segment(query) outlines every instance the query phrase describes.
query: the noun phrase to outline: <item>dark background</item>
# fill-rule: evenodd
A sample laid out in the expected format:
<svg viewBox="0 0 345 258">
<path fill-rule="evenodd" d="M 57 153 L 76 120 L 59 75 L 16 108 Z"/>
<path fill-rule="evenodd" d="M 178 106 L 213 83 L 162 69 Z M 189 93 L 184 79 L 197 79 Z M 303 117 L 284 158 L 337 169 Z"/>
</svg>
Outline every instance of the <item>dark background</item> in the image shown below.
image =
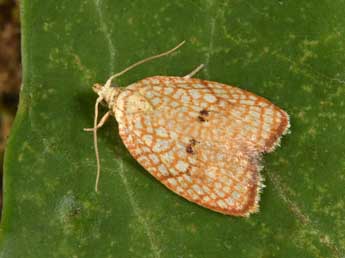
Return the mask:
<svg viewBox="0 0 345 258">
<path fill-rule="evenodd" d="M 19 9 L 19 2 L 14 0 L 0 0 L 0 155 L 1 169 L 0 174 L 1 184 L 0 209 L 2 206 L 2 169 L 3 157 L 7 138 L 16 112 L 21 81 L 20 49 L 20 32 Z"/>
</svg>

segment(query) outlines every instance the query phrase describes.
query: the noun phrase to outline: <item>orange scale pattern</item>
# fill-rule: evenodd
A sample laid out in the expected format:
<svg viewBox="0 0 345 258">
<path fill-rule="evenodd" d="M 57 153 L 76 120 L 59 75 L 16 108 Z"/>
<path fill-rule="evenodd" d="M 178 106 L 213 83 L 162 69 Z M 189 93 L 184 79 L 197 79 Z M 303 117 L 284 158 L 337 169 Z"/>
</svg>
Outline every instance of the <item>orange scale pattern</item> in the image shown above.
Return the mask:
<svg viewBox="0 0 345 258">
<path fill-rule="evenodd" d="M 131 154 L 142 166 L 167 187 L 179 195 L 190 201 L 223 214 L 239 216 L 247 216 L 251 213 L 258 211 L 262 178 L 260 174 L 260 161 L 262 153 L 271 152 L 279 142 L 281 136 L 289 129 L 289 118 L 287 113 L 267 100 L 247 91 L 220 83 L 191 78 L 177 77 L 156 76 L 144 79 L 129 86 L 119 94 L 114 112 L 119 125 L 120 136 Z"/>
</svg>

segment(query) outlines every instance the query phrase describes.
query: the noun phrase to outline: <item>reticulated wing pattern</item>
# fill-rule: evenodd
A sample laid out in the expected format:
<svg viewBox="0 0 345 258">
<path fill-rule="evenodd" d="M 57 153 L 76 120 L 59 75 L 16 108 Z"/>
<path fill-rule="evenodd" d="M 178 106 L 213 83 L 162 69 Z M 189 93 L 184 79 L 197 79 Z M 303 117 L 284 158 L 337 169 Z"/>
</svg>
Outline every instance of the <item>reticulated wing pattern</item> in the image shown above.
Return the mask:
<svg viewBox="0 0 345 258">
<path fill-rule="evenodd" d="M 245 216 L 257 210 L 261 183 L 261 177 L 259 173 L 259 165 L 260 153 L 271 151 L 279 140 L 280 136 L 287 130 L 289 123 L 287 114 L 267 100 L 246 91 L 219 83 L 178 77 L 163 77 L 158 76 L 145 79 L 128 87 L 120 96 L 116 118 L 119 124 L 120 135 L 129 151 L 140 164 L 171 190 L 191 201 L 208 208 L 226 214 Z M 145 111 L 133 112 L 133 104 L 130 100 L 134 94 L 138 95 L 151 107 Z"/>
</svg>

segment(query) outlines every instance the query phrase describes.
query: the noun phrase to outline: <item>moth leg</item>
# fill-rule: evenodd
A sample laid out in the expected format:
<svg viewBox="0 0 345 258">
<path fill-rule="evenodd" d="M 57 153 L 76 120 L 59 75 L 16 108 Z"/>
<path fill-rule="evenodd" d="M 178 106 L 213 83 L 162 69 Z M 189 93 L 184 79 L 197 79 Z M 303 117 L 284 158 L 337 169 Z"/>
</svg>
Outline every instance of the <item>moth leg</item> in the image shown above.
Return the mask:
<svg viewBox="0 0 345 258">
<path fill-rule="evenodd" d="M 108 111 L 101 119 L 98 124 L 97 124 L 95 128 L 84 128 L 84 131 L 95 131 L 93 130 L 97 129 L 101 128 L 108 119 L 110 116 L 111 115 L 111 111 Z"/>
<path fill-rule="evenodd" d="M 197 67 L 191 72 L 182 78 L 190 79 L 188 78 L 190 78 L 200 71 L 203 67 L 204 69 L 204 64 L 201 64 Z"/>
</svg>

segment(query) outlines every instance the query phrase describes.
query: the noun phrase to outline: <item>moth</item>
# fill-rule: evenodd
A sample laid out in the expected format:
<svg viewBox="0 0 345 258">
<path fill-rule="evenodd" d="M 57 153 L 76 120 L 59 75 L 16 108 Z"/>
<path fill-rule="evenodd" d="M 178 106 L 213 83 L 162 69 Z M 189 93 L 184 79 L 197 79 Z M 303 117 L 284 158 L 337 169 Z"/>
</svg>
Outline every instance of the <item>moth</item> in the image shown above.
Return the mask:
<svg viewBox="0 0 345 258">
<path fill-rule="evenodd" d="M 290 125 L 287 113 L 264 98 L 242 89 L 217 82 L 192 78 L 204 65 L 199 66 L 184 77 L 168 76 L 154 76 L 143 79 L 124 88 L 112 87 L 112 80 L 143 63 L 169 54 L 179 48 L 184 41 L 169 51 L 141 60 L 109 78 L 104 85 L 96 84 L 92 88 L 98 95 L 95 106 L 94 126 L 84 130 L 93 132 L 97 166 L 97 174 L 95 190 L 98 191 L 100 172 L 100 163 L 97 142 L 97 131 L 112 115 L 117 120 L 120 136 L 131 155 L 152 175 L 173 192 L 190 201 L 214 211 L 228 215 L 245 216 L 258 211 L 259 206 L 260 192 L 263 187 L 263 179 L 260 173 L 260 161 L 263 153 L 272 152 L 279 143 L 281 136 L 287 132 Z M 109 109 L 98 122 L 98 103 L 104 103 Z"/>
</svg>

